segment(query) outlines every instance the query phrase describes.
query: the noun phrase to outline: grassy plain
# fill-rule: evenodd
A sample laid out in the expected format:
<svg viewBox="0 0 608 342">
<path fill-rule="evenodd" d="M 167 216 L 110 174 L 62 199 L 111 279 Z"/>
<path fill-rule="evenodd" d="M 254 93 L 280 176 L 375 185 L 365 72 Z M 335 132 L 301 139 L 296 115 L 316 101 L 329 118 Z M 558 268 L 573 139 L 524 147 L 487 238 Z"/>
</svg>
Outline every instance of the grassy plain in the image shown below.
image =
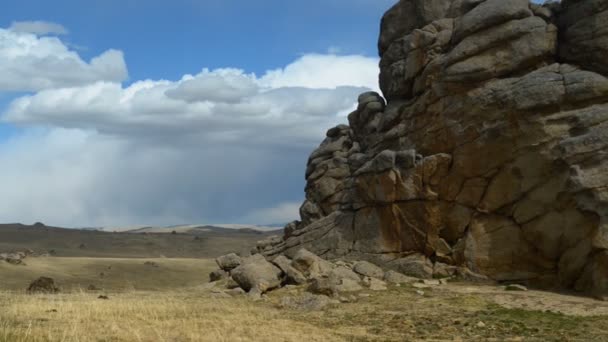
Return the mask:
<svg viewBox="0 0 608 342">
<path fill-rule="evenodd" d="M 81 341 L 398 341 L 608 341 L 608 304 L 583 297 L 537 291 L 508 292 L 498 287 L 466 284 L 451 284 L 420 289 L 409 286 L 391 286 L 388 291 L 366 291 L 353 302 L 331 305 L 319 311 L 283 308 L 282 298 L 302 296 L 304 288 L 281 289 L 270 293 L 261 301 L 254 302 L 243 296 L 228 297 L 207 284 L 207 273 L 216 267 L 211 259 L 116 259 L 88 258 L 27 258 L 27 266 L 0 265 L 0 342 Z M 56 295 L 26 295 L 23 290 L 28 280 L 40 275 L 49 275 L 55 278 L 63 291 Z M 103 290 L 87 291 L 85 286 L 91 283 Z M 108 300 L 98 299 L 100 294 L 108 296 Z M 110 267 L 106 276 L 98 277 Z M 153 262 L 156 266 L 144 262 Z"/>
</svg>

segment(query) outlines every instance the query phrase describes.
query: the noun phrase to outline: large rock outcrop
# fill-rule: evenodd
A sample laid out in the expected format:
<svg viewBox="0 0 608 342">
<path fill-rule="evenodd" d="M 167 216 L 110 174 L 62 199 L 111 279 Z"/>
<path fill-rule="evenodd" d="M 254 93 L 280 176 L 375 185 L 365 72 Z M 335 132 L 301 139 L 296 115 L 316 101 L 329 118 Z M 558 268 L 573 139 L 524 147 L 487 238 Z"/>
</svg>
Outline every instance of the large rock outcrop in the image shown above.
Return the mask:
<svg viewBox="0 0 608 342">
<path fill-rule="evenodd" d="M 570 0 L 540 6 L 525 0 L 402 0 L 384 15 L 379 43 L 381 62 L 380 84 L 384 97 L 371 92 L 360 96 L 358 109 L 349 116 L 349 124 L 330 129 L 324 142 L 311 155 L 306 172 L 306 199 L 301 209 L 301 221 L 288 225 L 283 240 L 263 247 L 263 254 L 295 253 L 302 246 L 326 258 L 347 257 L 363 258 L 403 271 L 414 267 L 420 270 L 433 269 L 439 264 L 461 266 L 499 281 L 519 281 L 542 287 L 573 288 L 599 295 L 608 294 L 608 0 Z"/>
</svg>

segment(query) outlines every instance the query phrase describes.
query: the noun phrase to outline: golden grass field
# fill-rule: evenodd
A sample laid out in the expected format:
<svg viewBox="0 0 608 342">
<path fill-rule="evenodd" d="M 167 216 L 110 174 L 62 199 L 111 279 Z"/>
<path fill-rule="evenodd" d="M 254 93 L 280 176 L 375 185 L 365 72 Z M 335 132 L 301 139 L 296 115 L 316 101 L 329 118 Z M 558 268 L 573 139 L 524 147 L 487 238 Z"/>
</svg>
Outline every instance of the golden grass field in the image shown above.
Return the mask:
<svg viewBox="0 0 608 342">
<path fill-rule="evenodd" d="M 0 342 L 53 341 L 282 341 L 608 341 L 608 304 L 588 298 L 536 291 L 520 292 L 507 292 L 496 286 L 480 286 L 468 284 L 453 284 L 423 289 L 423 296 L 410 286 L 391 286 L 388 291 L 375 292 L 365 291 L 370 297 L 360 297 L 355 302 L 332 305 L 320 311 L 309 311 L 281 308 L 281 299 L 287 296 L 301 296 L 303 288 L 283 289 L 271 292 L 262 301 L 253 302 L 243 295 L 230 298 L 218 297 L 207 283 L 207 272 L 214 268 L 213 260 L 191 259 L 115 259 L 50 258 L 26 260 L 29 265 L 21 267 L 0 264 Z M 23 290 L 29 280 L 41 275 L 53 275 L 64 291 L 56 295 L 27 295 Z M 104 286 L 102 291 L 83 291 L 82 285 L 95 281 L 99 268 L 111 266 L 113 271 L 97 284 Z M 155 261 L 160 267 L 145 266 L 144 261 Z M 97 299 L 100 294 L 108 295 L 108 300 Z M 8 282 L 7 277 L 17 278 Z"/>
</svg>

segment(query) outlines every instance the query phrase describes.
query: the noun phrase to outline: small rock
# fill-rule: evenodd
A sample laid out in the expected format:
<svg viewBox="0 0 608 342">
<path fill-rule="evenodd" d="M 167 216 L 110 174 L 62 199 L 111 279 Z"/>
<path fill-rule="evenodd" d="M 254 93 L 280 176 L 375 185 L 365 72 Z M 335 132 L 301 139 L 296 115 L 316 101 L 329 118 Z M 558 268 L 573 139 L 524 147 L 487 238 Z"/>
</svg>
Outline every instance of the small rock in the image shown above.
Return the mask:
<svg viewBox="0 0 608 342">
<path fill-rule="evenodd" d="M 291 296 L 282 298 L 279 307 L 293 310 L 316 311 L 321 310 L 327 306 L 337 302 L 332 300 L 329 297 L 321 295 L 316 295 L 308 293 L 304 293 L 303 295 L 295 297 Z"/>
<path fill-rule="evenodd" d="M 369 280 L 369 284 L 368 286 L 370 290 L 375 291 L 382 291 L 387 290 L 387 285 L 384 281 L 374 278 L 368 278 Z"/>
<path fill-rule="evenodd" d="M 417 281 L 420 279 L 416 278 L 407 276 L 401 273 L 390 270 L 384 273 L 384 280 L 389 283 L 398 284 L 408 283 L 412 283 Z"/>
<path fill-rule="evenodd" d="M 227 277 L 228 275 L 228 273 L 223 270 L 219 269 L 211 272 L 210 271 L 209 278 L 210 282 L 213 282 L 221 280 Z"/>
<path fill-rule="evenodd" d="M 527 287 L 524 286 L 519 284 L 510 284 L 505 287 L 506 292 L 507 291 L 528 291 Z"/>
<path fill-rule="evenodd" d="M 99 291 L 100 289 L 94 285 L 92 284 L 90 284 L 87 288 L 88 291 Z"/>
<path fill-rule="evenodd" d="M 423 296 L 424 296 L 425 292 L 421 290 L 417 290 L 415 291 L 418 295 Z"/>
<path fill-rule="evenodd" d="M 476 325 L 478 328 L 482 328 L 486 327 L 486 324 L 483 322 L 481 321 L 476 324 Z"/>
<path fill-rule="evenodd" d="M 109 297 L 105 295 L 100 295 L 99 294 L 98 299 L 106 300 L 109 300 Z"/>
<path fill-rule="evenodd" d="M 371 297 L 371 295 L 366 293 L 361 293 L 357 295 L 361 298 L 366 298 Z"/>
<path fill-rule="evenodd" d="M 359 291 L 363 289 L 359 283 L 358 281 L 353 280 L 349 278 L 342 278 L 344 279 L 337 280 L 336 288 L 338 292 L 354 292 Z"/>
<path fill-rule="evenodd" d="M 307 291 L 314 294 L 318 294 L 328 296 L 334 296 L 338 295 L 338 290 L 335 283 L 334 279 L 330 279 L 329 277 L 317 277 L 312 279 L 309 286 L 308 285 Z"/>
</svg>

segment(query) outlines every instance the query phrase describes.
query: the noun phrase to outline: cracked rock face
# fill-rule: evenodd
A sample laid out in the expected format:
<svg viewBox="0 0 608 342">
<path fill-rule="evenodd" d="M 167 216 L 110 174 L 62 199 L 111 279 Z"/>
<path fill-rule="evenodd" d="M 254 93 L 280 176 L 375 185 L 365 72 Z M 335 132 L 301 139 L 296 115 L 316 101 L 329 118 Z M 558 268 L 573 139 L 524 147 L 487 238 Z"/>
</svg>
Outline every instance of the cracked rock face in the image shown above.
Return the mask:
<svg viewBox="0 0 608 342">
<path fill-rule="evenodd" d="M 383 16 L 379 47 L 381 58 L 380 84 L 384 97 L 374 93 L 361 94 L 358 109 L 349 116 L 349 124 L 330 129 L 324 142 L 311 154 L 306 172 L 306 200 L 301 208 L 301 221 L 293 223 L 283 240 L 265 248 L 264 254 L 293 253 L 302 246 L 327 258 L 356 256 L 384 264 L 413 266 L 405 261 L 425 256 L 417 264 L 433 270 L 433 264 L 460 266 L 498 281 L 525 281 L 532 285 L 554 288 L 572 288 L 602 296 L 608 293 L 608 0 L 568 0 L 541 6 L 522 0 L 401 0 Z"/>
</svg>

